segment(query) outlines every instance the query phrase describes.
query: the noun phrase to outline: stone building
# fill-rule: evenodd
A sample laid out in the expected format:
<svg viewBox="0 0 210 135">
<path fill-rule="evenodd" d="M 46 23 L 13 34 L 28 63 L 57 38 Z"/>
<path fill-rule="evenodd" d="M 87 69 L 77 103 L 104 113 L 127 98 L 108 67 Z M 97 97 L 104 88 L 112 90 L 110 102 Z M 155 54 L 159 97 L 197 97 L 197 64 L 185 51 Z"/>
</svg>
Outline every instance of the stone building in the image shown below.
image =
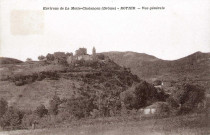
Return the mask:
<svg viewBox="0 0 210 135">
<path fill-rule="evenodd" d="M 55 52 L 54 55 L 54 59 L 55 63 L 58 63 L 56 64 L 60 63 L 61 64 L 66 63 L 66 56 L 65 52 Z"/>
<path fill-rule="evenodd" d="M 93 57 L 92 56 L 87 54 L 88 55 L 83 55 L 77 56 L 77 60 L 83 60 L 88 61 L 89 60 L 93 60 Z"/>
<path fill-rule="evenodd" d="M 72 64 L 73 62 L 78 60 L 91 61 L 96 59 L 96 50 L 94 46 L 92 50 L 92 55 L 87 54 L 87 49 L 85 48 L 79 48 L 79 49 L 75 51 L 75 55 L 74 56 L 72 55 L 73 56 L 68 56 L 67 58 L 67 62 L 68 64 Z"/>
</svg>

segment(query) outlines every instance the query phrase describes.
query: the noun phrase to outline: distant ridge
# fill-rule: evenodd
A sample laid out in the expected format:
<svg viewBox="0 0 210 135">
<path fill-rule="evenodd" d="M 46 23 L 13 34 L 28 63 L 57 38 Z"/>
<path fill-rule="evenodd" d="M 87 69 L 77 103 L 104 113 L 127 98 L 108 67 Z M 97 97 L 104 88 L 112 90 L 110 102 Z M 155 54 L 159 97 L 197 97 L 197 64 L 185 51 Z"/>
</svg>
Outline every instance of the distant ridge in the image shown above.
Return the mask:
<svg viewBox="0 0 210 135">
<path fill-rule="evenodd" d="M 156 78 L 164 80 L 180 80 L 183 78 L 189 78 L 192 80 L 210 80 L 209 73 L 210 75 L 210 53 L 196 52 L 192 54 L 182 58 L 175 60 L 162 60 L 150 55 L 142 53 L 132 52 L 105 52 L 102 54 L 104 54 L 109 57 L 115 62 L 120 65 L 123 66 L 129 67 L 133 73 L 138 75 L 141 78 L 143 78 L 148 81 L 152 79 Z"/>
<path fill-rule="evenodd" d="M 21 63 L 24 62 L 17 59 L 5 57 L 0 57 L 0 64 L 10 64 Z"/>
<path fill-rule="evenodd" d="M 135 66 L 139 65 L 138 66 L 142 64 L 142 62 L 146 61 L 150 61 L 152 62 L 160 60 L 161 59 L 159 59 L 154 56 L 143 53 L 132 52 L 130 51 L 122 52 L 118 52 L 112 51 L 114 52 L 110 51 L 112 52 L 106 52 L 102 53 L 109 57 L 114 61 L 122 66 L 130 67 L 131 66 Z"/>
</svg>

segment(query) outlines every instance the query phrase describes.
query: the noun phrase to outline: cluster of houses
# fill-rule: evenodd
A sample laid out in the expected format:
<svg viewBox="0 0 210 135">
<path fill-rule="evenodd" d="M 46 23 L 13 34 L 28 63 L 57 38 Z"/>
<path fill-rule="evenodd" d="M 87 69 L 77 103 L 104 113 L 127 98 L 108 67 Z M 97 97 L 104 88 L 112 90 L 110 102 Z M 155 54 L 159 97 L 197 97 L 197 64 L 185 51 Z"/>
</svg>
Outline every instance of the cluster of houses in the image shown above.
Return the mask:
<svg viewBox="0 0 210 135">
<path fill-rule="evenodd" d="M 66 63 L 71 64 L 76 61 L 79 60 L 90 61 L 95 60 L 97 59 L 96 54 L 96 50 L 94 46 L 92 50 L 92 55 L 91 55 L 87 53 L 87 49 L 85 48 L 78 48 L 80 49 L 76 50 L 74 56 L 73 53 L 57 52 L 56 52 L 53 54 L 49 54 L 44 58 L 41 60 L 46 61 L 52 61 L 57 64 L 59 64 Z"/>
<path fill-rule="evenodd" d="M 68 56 L 67 59 L 67 63 L 70 64 L 74 62 L 75 60 L 79 60 L 90 61 L 97 59 L 96 56 L 96 50 L 94 46 L 92 50 L 92 55 L 87 54 L 87 49 L 85 48 L 79 48 L 79 49 L 75 51 L 75 55 Z"/>
</svg>

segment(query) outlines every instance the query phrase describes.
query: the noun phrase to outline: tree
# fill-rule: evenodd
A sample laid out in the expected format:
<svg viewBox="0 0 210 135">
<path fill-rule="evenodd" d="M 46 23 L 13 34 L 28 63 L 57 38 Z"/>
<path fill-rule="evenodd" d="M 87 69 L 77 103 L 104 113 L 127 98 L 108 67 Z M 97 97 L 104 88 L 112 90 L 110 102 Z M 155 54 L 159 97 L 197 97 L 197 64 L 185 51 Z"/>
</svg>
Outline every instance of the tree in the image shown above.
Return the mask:
<svg viewBox="0 0 210 135">
<path fill-rule="evenodd" d="M 50 104 L 49 110 L 51 114 L 56 115 L 58 114 L 58 107 L 61 103 L 61 102 L 60 98 L 56 95 L 54 95 L 54 97 L 53 97 L 51 101 L 50 99 L 49 106 Z"/>
<path fill-rule="evenodd" d="M 93 99 L 86 97 L 84 98 L 85 97 L 81 97 L 79 98 L 73 98 L 68 100 L 65 109 L 66 107 L 67 112 L 75 117 L 80 119 L 81 118 L 88 116 L 89 116 L 92 111 L 92 110 L 96 108 L 93 102 Z"/>
<path fill-rule="evenodd" d="M 41 105 L 36 108 L 35 113 L 35 114 L 41 118 L 42 117 L 48 113 L 48 111 L 42 103 Z"/>
<path fill-rule="evenodd" d="M 137 99 L 133 91 L 129 90 L 122 92 L 120 96 L 121 96 L 121 100 L 123 101 L 124 105 L 126 108 L 126 109 L 130 109 L 130 110 L 134 108 L 136 108 L 137 103 Z"/>
<path fill-rule="evenodd" d="M 8 108 L 8 102 L 3 98 L 1 98 L 0 101 L 0 118 L 4 115 Z"/>
<path fill-rule="evenodd" d="M 172 109 L 174 108 L 178 108 L 179 106 L 179 105 L 175 99 L 171 96 L 166 100 L 166 101 Z"/>
<path fill-rule="evenodd" d="M 141 107 L 143 107 L 149 105 L 158 100 L 159 100 L 158 98 L 158 94 L 156 89 L 150 84 L 145 81 L 138 83 L 135 87 L 135 88 L 134 92 L 137 97 L 138 105 L 137 109 Z"/>
<path fill-rule="evenodd" d="M 198 85 L 187 84 L 183 84 L 174 94 L 173 92 L 173 95 L 175 99 L 176 100 L 180 103 L 182 107 L 181 108 L 182 113 L 186 113 L 192 110 L 196 107 L 197 107 L 198 103 L 202 102 L 202 101 L 205 97 L 205 89 L 202 87 Z"/>
<path fill-rule="evenodd" d="M 46 58 L 42 55 L 41 55 L 37 57 L 39 58 L 38 59 L 41 61 L 45 59 Z"/>
<path fill-rule="evenodd" d="M 73 56 L 73 55 L 72 51 L 71 53 L 67 52 L 66 55 L 67 56 Z"/>
<path fill-rule="evenodd" d="M 157 101 L 163 101 L 168 96 L 164 94 L 166 93 L 159 92 L 161 93 L 158 93 L 156 88 L 150 84 L 145 81 L 143 81 L 133 86 L 129 89 L 121 93 L 121 99 L 124 103 L 127 109 L 138 109 L 142 107 L 144 107 L 153 103 Z"/>
<path fill-rule="evenodd" d="M 32 59 L 31 58 L 27 58 L 26 61 L 32 61 Z"/>
<path fill-rule="evenodd" d="M 105 59 L 105 55 L 101 53 L 99 54 L 97 54 L 97 58 L 100 60 L 104 60 Z"/>
<path fill-rule="evenodd" d="M 0 126 L 4 128 L 7 127 L 11 127 L 12 129 L 17 128 L 19 127 L 21 123 L 21 119 L 23 118 L 23 113 L 17 109 L 13 107 L 9 107 L 5 114 L 3 116 L 0 121 Z"/>
<path fill-rule="evenodd" d="M 46 57 L 48 61 L 54 61 L 55 58 L 53 54 L 48 53 Z"/>
<path fill-rule="evenodd" d="M 86 55 L 87 53 L 87 49 L 85 48 L 78 48 L 80 49 L 76 50 L 75 54 L 78 56 L 82 55 Z"/>
</svg>

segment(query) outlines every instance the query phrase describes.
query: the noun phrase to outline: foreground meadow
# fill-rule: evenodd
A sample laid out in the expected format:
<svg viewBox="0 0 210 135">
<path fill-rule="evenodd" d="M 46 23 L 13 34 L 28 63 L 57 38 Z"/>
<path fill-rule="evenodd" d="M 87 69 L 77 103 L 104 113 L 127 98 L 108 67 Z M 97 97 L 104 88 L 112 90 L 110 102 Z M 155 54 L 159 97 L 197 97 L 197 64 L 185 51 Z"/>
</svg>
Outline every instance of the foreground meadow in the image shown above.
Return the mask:
<svg viewBox="0 0 210 135">
<path fill-rule="evenodd" d="M 174 117 L 157 119 L 145 118 L 122 118 L 109 118 L 93 120 L 84 120 L 54 128 L 44 129 L 26 130 L 6 131 L 0 132 L 0 135 L 206 135 L 210 134 L 209 121 L 208 117 L 203 114 L 190 114 L 192 115 L 178 116 Z"/>
</svg>

